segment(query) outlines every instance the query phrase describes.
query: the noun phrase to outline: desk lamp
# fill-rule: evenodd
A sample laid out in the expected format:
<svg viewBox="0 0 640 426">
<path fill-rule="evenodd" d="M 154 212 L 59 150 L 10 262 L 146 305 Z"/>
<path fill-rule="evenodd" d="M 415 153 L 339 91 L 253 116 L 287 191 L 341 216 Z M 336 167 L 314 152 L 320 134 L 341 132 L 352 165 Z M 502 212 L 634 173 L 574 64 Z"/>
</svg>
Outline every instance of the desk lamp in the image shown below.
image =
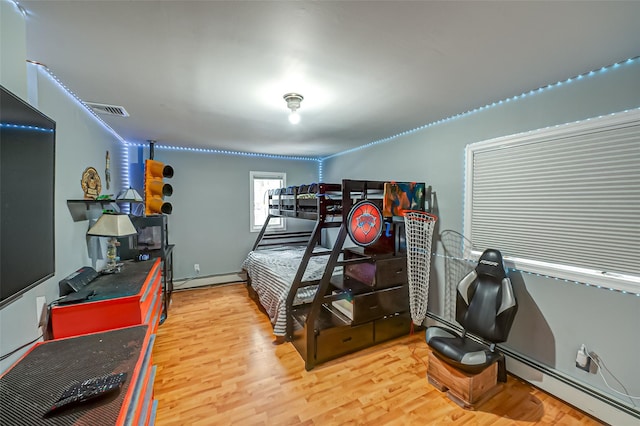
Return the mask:
<svg viewBox="0 0 640 426">
<path fill-rule="evenodd" d="M 143 202 L 143 199 L 139 193 L 134 189 L 130 187 L 130 188 L 121 192 L 116 198 L 117 200 L 122 201 L 129 201 L 129 212 L 133 214 L 133 202 Z"/>
<path fill-rule="evenodd" d="M 98 220 L 94 226 L 89 229 L 86 235 L 104 237 L 109 237 L 107 248 L 107 266 L 104 272 L 109 273 L 119 272 L 118 265 L 116 261 L 117 257 L 117 247 L 119 244 L 116 238 L 138 234 L 128 215 L 124 214 L 120 214 L 104 213 Z"/>
</svg>

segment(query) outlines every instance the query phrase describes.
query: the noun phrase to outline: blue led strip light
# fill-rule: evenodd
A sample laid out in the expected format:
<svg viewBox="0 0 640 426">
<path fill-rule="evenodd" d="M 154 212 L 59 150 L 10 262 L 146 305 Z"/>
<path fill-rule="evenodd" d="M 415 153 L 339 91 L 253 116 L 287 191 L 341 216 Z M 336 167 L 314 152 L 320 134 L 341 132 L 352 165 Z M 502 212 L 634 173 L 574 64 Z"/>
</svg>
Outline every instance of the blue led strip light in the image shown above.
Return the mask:
<svg viewBox="0 0 640 426">
<path fill-rule="evenodd" d="M 110 133 L 122 144 L 120 155 L 124 165 L 128 165 L 128 157 L 129 155 L 127 147 L 131 145 L 123 138 L 100 117 L 83 101 L 60 80 L 49 68 L 42 64 L 37 63 L 30 61 L 26 61 L 33 66 L 37 66 L 44 71 L 47 76 L 74 100 L 82 108 L 88 112 L 90 116 L 96 120 L 106 130 Z M 125 166 L 120 168 L 121 187 L 127 189 L 130 185 L 130 174 L 128 166 Z"/>
<path fill-rule="evenodd" d="M 320 160 L 314 157 L 300 157 L 253 153 L 225 150 L 182 147 L 177 147 L 165 145 L 155 145 L 155 149 L 163 149 L 183 151 L 199 152 L 217 154 L 245 156 L 265 158 L 295 160 L 314 161 Z M 43 68 L 50 77 L 74 99 L 91 114 L 91 116 L 97 120 L 123 144 L 129 147 L 148 146 L 145 144 L 139 144 L 127 142 L 83 101 L 57 78 L 50 69 L 42 65 L 38 65 Z"/>
<path fill-rule="evenodd" d="M 612 291 L 615 292 L 640 297 L 640 293 L 636 293 L 617 289 L 604 286 L 577 281 L 561 278 L 545 274 L 542 274 L 523 270 L 512 268 L 505 268 L 506 272 L 512 271 L 513 272 L 517 272 L 529 275 L 534 275 L 540 277 L 579 285 Z M 443 254 L 432 253 L 432 257 L 438 257 L 460 261 L 475 265 L 477 261 L 450 256 L 442 255 Z"/>
<path fill-rule="evenodd" d="M 361 146 L 323 157 L 312 157 L 288 156 L 254 153 L 227 150 L 177 147 L 157 144 L 157 148 L 162 149 L 228 155 L 263 158 L 308 161 L 318 161 L 318 168 L 319 180 L 323 180 L 323 162 L 328 159 L 350 153 L 376 145 L 388 142 L 403 136 L 409 135 L 433 126 L 461 118 L 480 111 L 532 95 L 581 79 L 605 72 L 610 69 L 640 61 L 640 55 L 623 61 L 564 80 L 524 93 L 465 112 L 426 124 L 422 126 L 396 134 L 392 136 L 374 141 Z M 127 142 L 74 93 L 59 80 L 48 67 L 41 64 L 34 64 L 44 69 L 51 78 L 85 109 L 124 145 L 130 147 L 146 146 L 147 145 Z M 128 169 L 123 173 L 124 181 L 129 182 Z"/>
<path fill-rule="evenodd" d="M 315 157 L 289 156 L 244 152 L 227 150 L 179 147 L 164 145 L 155 145 L 155 149 L 162 149 L 182 151 L 208 153 L 249 157 L 289 160 L 312 161 L 317 161 L 321 163 L 322 159 Z M 49 68 L 42 64 L 27 61 L 32 65 L 42 68 L 50 78 L 66 92 L 95 119 L 108 131 L 114 135 L 122 144 L 128 147 L 146 147 L 146 144 L 129 143 L 125 140 L 99 116 L 78 96 L 61 81 Z M 123 184 L 128 188 L 129 176 L 128 171 L 123 171 Z M 122 156 L 128 158 L 128 152 Z"/>
<path fill-rule="evenodd" d="M 323 182 L 323 163 L 322 159 L 317 159 L 318 163 L 318 182 Z"/>
<path fill-rule="evenodd" d="M 27 130 L 45 132 L 49 133 L 53 133 L 54 130 L 52 129 L 43 128 L 35 126 L 23 125 L 14 124 L 8 123 L 0 123 L 0 127 L 12 129 Z"/>
<path fill-rule="evenodd" d="M 631 64 L 640 60 L 640 55 L 620 62 L 591 71 L 551 84 L 502 100 L 465 112 L 461 113 L 439 120 L 429 123 L 419 127 L 396 134 L 392 136 L 377 140 L 358 147 L 357 147 L 321 158 L 323 161 L 335 157 L 350 153 L 376 145 L 388 142 L 397 138 L 404 136 L 444 123 L 457 119 L 494 107 L 499 106 L 505 103 L 521 99 L 530 96 L 585 78 L 594 76 L 600 73 L 603 73 L 610 69 L 619 67 L 625 65 Z"/>
<path fill-rule="evenodd" d="M 21 14 L 25 17 L 27 16 L 27 12 L 25 8 L 17 1 L 15 0 L 11 0 L 11 1 Z"/>
<path fill-rule="evenodd" d="M 109 132 L 124 145 L 128 145 L 128 143 L 112 128 L 101 118 L 83 101 L 72 91 L 47 67 L 45 65 L 27 61 L 30 64 L 36 66 L 45 71 L 48 76 L 67 93 L 96 120 Z"/>
<path fill-rule="evenodd" d="M 311 161 L 320 161 L 320 159 L 313 157 L 291 156 L 245 152 L 237 151 L 214 149 L 183 147 L 155 144 L 154 149 L 162 149 L 178 151 L 196 152 L 203 153 L 228 155 L 250 157 L 288 160 Z M 129 146 L 134 147 L 147 147 L 147 144 L 133 143 L 129 143 Z"/>
<path fill-rule="evenodd" d="M 37 66 L 41 68 L 45 71 L 47 76 L 83 108 L 122 144 L 121 155 L 122 164 L 129 165 L 129 153 L 128 148 L 137 147 L 145 147 L 148 145 L 128 142 L 123 138 L 100 117 L 78 96 L 63 83 L 49 68 L 42 64 L 28 61 L 29 64 Z M 305 157 L 264 154 L 242 152 L 226 150 L 177 147 L 162 145 L 156 145 L 155 149 L 162 149 L 228 155 L 262 158 L 290 160 L 311 161 L 317 161 L 321 164 L 322 159 L 315 157 Z M 129 167 L 121 167 L 121 172 L 122 188 L 128 188 L 130 185 L 130 172 Z"/>
<path fill-rule="evenodd" d="M 122 145 L 120 147 L 120 156 L 121 174 L 120 174 L 122 181 L 121 186 L 126 189 L 131 186 L 130 181 L 130 174 L 129 169 L 130 165 L 129 160 L 129 151 L 128 146 Z"/>
</svg>

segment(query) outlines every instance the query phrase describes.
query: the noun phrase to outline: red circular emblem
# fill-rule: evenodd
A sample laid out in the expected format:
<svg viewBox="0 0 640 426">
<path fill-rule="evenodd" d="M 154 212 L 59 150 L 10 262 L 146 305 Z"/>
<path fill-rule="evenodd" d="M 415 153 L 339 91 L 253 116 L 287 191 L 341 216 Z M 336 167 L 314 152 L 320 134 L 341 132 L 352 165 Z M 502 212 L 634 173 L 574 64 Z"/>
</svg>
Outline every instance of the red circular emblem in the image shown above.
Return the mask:
<svg viewBox="0 0 640 426">
<path fill-rule="evenodd" d="M 383 227 L 382 220 L 383 222 L 382 214 L 380 210 L 376 205 L 369 201 L 361 201 L 353 207 L 348 216 L 347 223 L 347 231 L 352 240 L 359 246 L 368 246 L 376 242 L 382 233 Z"/>
</svg>

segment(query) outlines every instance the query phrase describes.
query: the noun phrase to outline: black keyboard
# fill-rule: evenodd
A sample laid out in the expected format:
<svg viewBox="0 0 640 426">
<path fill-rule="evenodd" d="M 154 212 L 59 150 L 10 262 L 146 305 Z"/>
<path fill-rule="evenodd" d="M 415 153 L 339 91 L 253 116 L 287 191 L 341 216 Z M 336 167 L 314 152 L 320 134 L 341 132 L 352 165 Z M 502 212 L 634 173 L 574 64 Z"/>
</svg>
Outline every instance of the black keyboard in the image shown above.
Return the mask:
<svg viewBox="0 0 640 426">
<path fill-rule="evenodd" d="M 81 383 L 73 385 L 66 389 L 58 399 L 49 409 L 44 415 L 47 416 L 59 411 L 105 395 L 121 388 L 127 377 L 127 373 L 118 373 L 89 379 Z"/>
</svg>

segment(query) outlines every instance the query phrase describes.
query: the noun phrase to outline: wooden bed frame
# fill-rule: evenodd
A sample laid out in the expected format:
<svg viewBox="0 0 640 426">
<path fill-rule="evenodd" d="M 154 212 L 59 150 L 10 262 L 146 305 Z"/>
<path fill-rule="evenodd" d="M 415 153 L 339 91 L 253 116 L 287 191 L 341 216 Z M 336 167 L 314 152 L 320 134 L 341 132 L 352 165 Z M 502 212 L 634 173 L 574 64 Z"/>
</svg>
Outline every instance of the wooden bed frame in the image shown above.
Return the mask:
<svg viewBox="0 0 640 426">
<path fill-rule="evenodd" d="M 305 250 L 286 299 L 286 335 L 284 340 L 291 341 L 305 361 L 305 368 L 309 370 L 320 363 L 409 332 L 410 325 L 405 253 L 398 241 L 404 230 L 404 222 L 389 220 L 389 228 L 376 243 L 368 247 L 343 247 L 347 236 L 347 217 L 353 206 L 362 200 L 371 201 L 382 210 L 385 181 L 343 180 L 341 185 L 324 183 L 285 188 L 269 192 L 269 214 L 253 246 L 253 251 L 281 245 L 303 245 Z M 311 232 L 267 232 L 271 220 L 278 217 L 304 219 L 316 221 Z M 309 262 L 313 256 L 329 256 L 322 278 L 309 281 L 302 281 Z M 293 304 L 298 290 L 315 284 L 318 288 L 311 302 Z M 338 228 L 332 248 L 319 251 L 325 229 Z M 349 300 L 354 312 L 350 317 L 336 307 L 337 302 Z M 258 296 L 252 285 L 251 276 L 247 275 L 248 295 L 261 306 Z M 426 186 L 425 202 L 429 212 L 431 205 L 431 188 Z M 333 274 L 338 267 L 342 267 L 342 274 Z M 362 268 L 368 268 L 367 274 L 361 275 Z"/>
</svg>

